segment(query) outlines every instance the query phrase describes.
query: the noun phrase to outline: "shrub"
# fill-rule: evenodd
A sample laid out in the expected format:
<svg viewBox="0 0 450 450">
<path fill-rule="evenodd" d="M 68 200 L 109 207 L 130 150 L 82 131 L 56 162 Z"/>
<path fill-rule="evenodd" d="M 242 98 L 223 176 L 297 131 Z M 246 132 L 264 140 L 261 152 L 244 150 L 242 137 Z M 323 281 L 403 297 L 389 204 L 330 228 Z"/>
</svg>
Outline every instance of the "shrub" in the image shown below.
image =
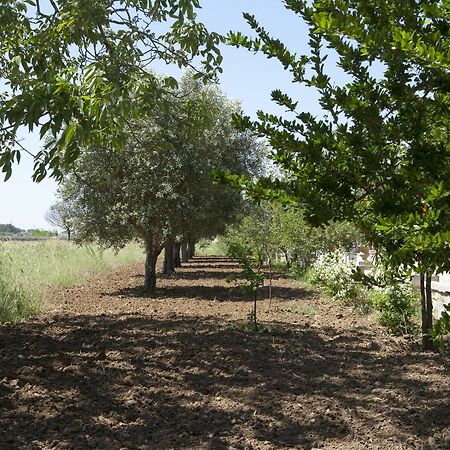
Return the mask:
<svg viewBox="0 0 450 450">
<path fill-rule="evenodd" d="M 450 341 L 450 304 L 444 305 L 444 310 L 441 314 L 441 317 L 436 321 L 433 328 L 431 332 L 433 338 L 442 351 L 445 349 L 446 345 L 448 345 Z"/>
<path fill-rule="evenodd" d="M 355 269 L 354 265 L 342 261 L 338 253 L 325 256 L 315 262 L 309 269 L 307 279 L 314 285 L 323 288 L 326 294 L 331 297 L 348 305 L 360 307 L 363 299 L 364 287 L 354 279 L 354 275 Z"/>
<path fill-rule="evenodd" d="M 374 309 L 377 313 L 379 323 L 388 328 L 393 334 L 409 334 L 418 330 L 414 320 L 418 312 L 419 299 L 408 281 L 398 281 L 380 268 L 376 268 L 370 279 L 373 285 L 383 285 L 382 288 L 369 288 L 357 280 L 355 266 L 349 263 L 343 263 L 338 253 L 331 255 L 324 256 L 313 264 L 308 272 L 308 279 L 312 284 L 322 288 L 327 295 L 350 306 L 354 307 L 362 313 L 367 313 Z M 359 280 L 366 279 L 359 275 Z"/>
<path fill-rule="evenodd" d="M 369 294 L 371 301 L 378 315 L 378 322 L 383 326 L 387 327 L 390 332 L 398 335 L 405 334 L 410 334 L 416 332 L 418 326 L 414 323 L 414 319 L 417 315 L 418 311 L 419 299 L 409 283 L 397 283 L 378 290 L 374 288 Z"/>
</svg>

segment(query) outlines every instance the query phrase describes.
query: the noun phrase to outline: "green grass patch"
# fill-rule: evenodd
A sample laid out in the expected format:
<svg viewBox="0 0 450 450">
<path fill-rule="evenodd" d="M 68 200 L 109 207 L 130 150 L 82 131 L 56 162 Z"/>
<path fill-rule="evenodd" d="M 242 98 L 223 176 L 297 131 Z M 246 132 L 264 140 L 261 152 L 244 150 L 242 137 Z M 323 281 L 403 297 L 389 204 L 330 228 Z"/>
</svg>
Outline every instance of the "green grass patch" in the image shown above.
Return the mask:
<svg viewBox="0 0 450 450">
<path fill-rule="evenodd" d="M 96 246 L 79 246 L 73 243 L 65 241 L 40 241 L 38 242 L 8 242 L 0 243 L 0 323 L 13 322 L 30 317 L 42 308 L 45 298 L 45 293 L 50 288 L 61 288 L 82 283 L 91 277 L 112 271 L 122 266 L 128 265 L 143 260 L 143 250 L 138 244 L 131 244 L 116 254 L 113 250 L 103 250 Z"/>
</svg>

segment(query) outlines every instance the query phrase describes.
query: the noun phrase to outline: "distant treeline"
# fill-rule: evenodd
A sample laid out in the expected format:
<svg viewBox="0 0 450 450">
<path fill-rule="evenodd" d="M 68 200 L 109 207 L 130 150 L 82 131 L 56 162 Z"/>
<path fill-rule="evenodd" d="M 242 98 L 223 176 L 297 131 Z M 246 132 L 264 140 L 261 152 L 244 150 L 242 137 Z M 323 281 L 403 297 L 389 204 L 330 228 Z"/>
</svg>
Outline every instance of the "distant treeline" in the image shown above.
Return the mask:
<svg viewBox="0 0 450 450">
<path fill-rule="evenodd" d="M 59 235 L 56 231 L 51 231 L 39 229 L 32 229 L 24 230 L 17 227 L 11 224 L 0 224 L 0 240 L 33 240 L 53 238 Z"/>
</svg>

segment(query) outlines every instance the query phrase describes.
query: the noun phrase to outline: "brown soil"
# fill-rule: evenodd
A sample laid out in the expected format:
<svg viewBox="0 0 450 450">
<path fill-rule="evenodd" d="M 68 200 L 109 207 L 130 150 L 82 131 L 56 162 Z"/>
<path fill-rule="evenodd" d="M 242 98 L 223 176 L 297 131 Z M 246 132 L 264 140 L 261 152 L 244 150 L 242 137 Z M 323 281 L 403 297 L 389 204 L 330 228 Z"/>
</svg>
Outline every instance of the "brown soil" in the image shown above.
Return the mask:
<svg viewBox="0 0 450 450">
<path fill-rule="evenodd" d="M 231 293 L 223 277 L 237 268 L 230 260 L 216 258 L 196 258 L 173 277 L 161 279 L 155 296 L 144 296 L 138 286 L 142 283 L 141 267 L 133 267 L 55 294 L 49 311 L 29 323 L 0 327 L 0 449 L 6 449 L 232 449 L 450 449 L 450 363 L 446 356 L 416 352 L 405 339 L 388 337 L 370 318 L 363 318 L 345 307 L 334 304 L 280 276 L 274 282 L 274 297 L 270 310 L 266 299 L 259 303 L 259 319 L 272 327 L 255 334 L 244 329 L 252 303 Z"/>
</svg>

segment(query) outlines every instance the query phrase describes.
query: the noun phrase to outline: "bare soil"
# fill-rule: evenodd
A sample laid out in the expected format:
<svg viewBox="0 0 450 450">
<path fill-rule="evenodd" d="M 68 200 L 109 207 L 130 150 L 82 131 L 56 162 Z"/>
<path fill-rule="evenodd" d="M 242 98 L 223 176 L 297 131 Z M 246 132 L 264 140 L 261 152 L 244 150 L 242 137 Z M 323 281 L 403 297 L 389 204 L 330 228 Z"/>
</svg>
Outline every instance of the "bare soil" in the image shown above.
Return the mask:
<svg viewBox="0 0 450 450">
<path fill-rule="evenodd" d="M 142 267 L 132 267 L 91 281 L 85 285 L 54 293 L 48 310 L 30 322 L 0 327 L 0 450 L 27 449 L 313 449 L 450 449 L 450 361 L 445 355 L 418 352 L 406 339 L 389 337 L 370 317 L 362 317 L 348 308 L 334 303 L 280 275 L 274 280 L 273 299 L 269 310 L 268 300 L 259 301 L 260 332 L 254 334 L 244 328 L 253 303 L 232 292 L 224 277 L 238 268 L 234 262 L 220 258 L 195 258 L 174 276 L 161 279 L 156 293 L 151 297 L 141 293 Z"/>
</svg>

